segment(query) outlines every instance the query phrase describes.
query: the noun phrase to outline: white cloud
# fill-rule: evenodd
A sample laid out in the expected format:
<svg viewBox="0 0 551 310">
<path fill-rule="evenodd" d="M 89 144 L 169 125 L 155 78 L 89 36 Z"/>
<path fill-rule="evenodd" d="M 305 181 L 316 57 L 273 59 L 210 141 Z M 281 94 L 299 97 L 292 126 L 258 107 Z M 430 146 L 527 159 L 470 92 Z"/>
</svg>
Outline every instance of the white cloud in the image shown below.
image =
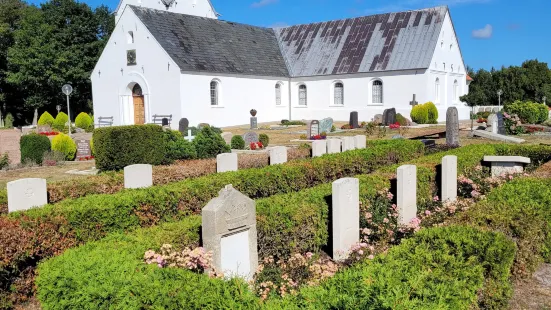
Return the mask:
<svg viewBox="0 0 551 310">
<path fill-rule="evenodd" d="M 262 0 L 255 2 L 251 4 L 251 7 L 256 8 L 258 8 L 273 4 L 277 3 L 280 1 L 278 0 Z"/>
<path fill-rule="evenodd" d="M 488 24 L 486 26 L 480 29 L 477 29 L 472 31 L 472 35 L 474 38 L 481 39 L 487 39 L 491 38 L 493 33 L 493 29 L 492 25 Z"/>
</svg>

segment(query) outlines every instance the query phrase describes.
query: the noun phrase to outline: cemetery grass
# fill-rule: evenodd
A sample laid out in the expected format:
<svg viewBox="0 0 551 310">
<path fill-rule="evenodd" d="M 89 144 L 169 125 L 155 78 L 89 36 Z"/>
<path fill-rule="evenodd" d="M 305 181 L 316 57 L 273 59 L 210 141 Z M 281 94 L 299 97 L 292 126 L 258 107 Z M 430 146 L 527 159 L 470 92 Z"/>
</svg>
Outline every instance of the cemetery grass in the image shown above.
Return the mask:
<svg viewBox="0 0 551 310">
<path fill-rule="evenodd" d="M 73 180 L 86 178 L 88 176 L 75 175 L 66 173 L 67 171 L 76 169 L 81 170 L 86 170 L 94 167 L 94 161 L 88 161 L 84 162 L 67 162 L 66 164 L 57 166 L 51 166 L 31 167 L 12 170 L 0 171 L 0 191 L 6 188 L 8 182 L 24 178 L 42 178 L 46 179 L 48 183 L 52 182 Z"/>
</svg>

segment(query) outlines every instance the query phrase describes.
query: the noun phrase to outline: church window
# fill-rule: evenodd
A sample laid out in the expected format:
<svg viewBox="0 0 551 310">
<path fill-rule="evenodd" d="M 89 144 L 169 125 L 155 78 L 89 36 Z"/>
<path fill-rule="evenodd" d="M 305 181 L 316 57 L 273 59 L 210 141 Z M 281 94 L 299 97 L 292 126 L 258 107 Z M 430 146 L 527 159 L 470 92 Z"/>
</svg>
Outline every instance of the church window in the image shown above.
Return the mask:
<svg viewBox="0 0 551 310">
<path fill-rule="evenodd" d="M 210 92 L 211 102 L 211 106 L 218 106 L 219 104 L 219 83 L 216 81 L 211 81 L 210 86 Z"/>
<path fill-rule="evenodd" d="M 383 85 L 382 81 L 378 80 L 377 80 L 372 83 L 372 103 L 376 104 L 379 103 L 379 104 L 383 103 Z"/>
<path fill-rule="evenodd" d="M 459 100 L 459 87 L 458 82 L 459 81 L 455 80 L 453 86 L 453 92 L 454 96 L 453 97 L 455 102 L 458 102 Z"/>
<path fill-rule="evenodd" d="M 281 84 L 279 83 L 278 82 L 275 86 L 275 91 L 276 105 L 281 105 Z"/>
<path fill-rule="evenodd" d="M 134 36 L 133 31 L 129 31 L 127 35 L 127 40 L 128 44 L 133 44 L 134 42 Z"/>
<path fill-rule="evenodd" d="M 439 78 L 436 78 L 435 85 L 435 102 L 439 102 L 440 100 L 440 82 Z"/>
<path fill-rule="evenodd" d="M 334 104 L 337 105 L 344 105 L 344 88 L 343 83 L 338 82 L 334 84 Z"/>
<path fill-rule="evenodd" d="M 299 88 L 299 105 L 304 106 L 308 105 L 307 104 L 307 89 L 306 85 L 300 85 Z"/>
<path fill-rule="evenodd" d="M 127 64 L 128 66 L 132 66 L 137 64 L 136 55 L 136 50 L 128 50 L 127 53 Z"/>
</svg>

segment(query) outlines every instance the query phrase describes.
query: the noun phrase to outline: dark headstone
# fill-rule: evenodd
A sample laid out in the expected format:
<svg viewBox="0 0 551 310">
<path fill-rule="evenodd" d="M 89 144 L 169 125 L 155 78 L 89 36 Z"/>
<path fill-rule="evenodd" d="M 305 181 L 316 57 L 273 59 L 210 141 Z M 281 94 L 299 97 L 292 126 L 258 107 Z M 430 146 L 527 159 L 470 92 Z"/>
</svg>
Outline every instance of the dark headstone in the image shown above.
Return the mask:
<svg viewBox="0 0 551 310">
<path fill-rule="evenodd" d="M 76 140 L 77 150 L 76 156 L 77 160 L 83 158 L 87 157 L 92 155 L 90 144 L 90 140 L 80 139 L 82 140 Z"/>
<path fill-rule="evenodd" d="M 179 128 L 180 134 L 181 132 L 184 137 L 187 133 L 187 132 L 189 125 L 189 120 L 186 118 L 181 118 L 179 122 Z"/>
<path fill-rule="evenodd" d="M 358 128 L 359 128 L 358 117 L 358 112 L 356 111 L 354 111 L 350 113 L 350 117 L 349 124 L 351 129 Z"/>
<path fill-rule="evenodd" d="M 312 137 L 320 134 L 320 124 L 318 120 L 312 120 L 307 123 L 307 137 L 310 139 Z"/>
<path fill-rule="evenodd" d="M 383 125 L 388 126 L 396 123 L 396 109 L 394 108 L 390 108 L 392 109 L 385 109 L 383 113 Z"/>
<path fill-rule="evenodd" d="M 505 126 L 503 112 L 498 112 L 497 115 L 498 130 L 497 133 L 502 135 L 506 135 L 506 131 Z"/>
<path fill-rule="evenodd" d="M 435 140 L 432 140 L 424 139 L 420 141 L 425 145 L 425 146 L 429 148 L 431 147 L 435 147 L 436 145 L 436 144 Z"/>
<path fill-rule="evenodd" d="M 458 111 L 456 107 L 449 107 L 446 114 L 446 144 L 449 146 L 459 146 L 459 128 Z"/>
<path fill-rule="evenodd" d="M 257 121 L 257 117 L 254 116 L 250 118 L 250 129 L 257 129 L 258 127 Z"/>
<path fill-rule="evenodd" d="M 164 126 L 168 126 L 169 124 L 168 118 L 162 118 L 162 124 L 163 128 Z"/>
<path fill-rule="evenodd" d="M 252 143 L 255 142 L 253 143 L 259 142 L 259 135 L 255 132 L 248 132 L 243 135 L 244 142 L 245 140 L 245 145 L 248 146 Z"/>
</svg>

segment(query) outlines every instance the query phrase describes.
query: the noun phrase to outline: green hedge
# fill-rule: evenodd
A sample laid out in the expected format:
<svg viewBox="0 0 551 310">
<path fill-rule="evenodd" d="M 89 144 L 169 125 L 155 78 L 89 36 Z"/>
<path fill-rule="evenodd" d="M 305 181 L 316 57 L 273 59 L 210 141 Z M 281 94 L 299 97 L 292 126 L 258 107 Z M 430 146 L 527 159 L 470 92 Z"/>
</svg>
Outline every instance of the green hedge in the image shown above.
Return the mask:
<svg viewBox="0 0 551 310">
<path fill-rule="evenodd" d="M 20 141 L 21 161 L 24 162 L 29 160 L 33 162 L 38 164 L 42 164 L 43 160 L 44 152 L 51 150 L 51 143 L 48 137 L 34 133 L 22 136 Z"/>
<path fill-rule="evenodd" d="M 522 122 L 528 124 L 540 124 L 548 119 L 548 109 L 546 105 L 538 103 L 528 101 L 524 102 L 520 101 L 516 101 L 505 105 L 504 110 L 505 112 L 518 115 Z"/>
</svg>

